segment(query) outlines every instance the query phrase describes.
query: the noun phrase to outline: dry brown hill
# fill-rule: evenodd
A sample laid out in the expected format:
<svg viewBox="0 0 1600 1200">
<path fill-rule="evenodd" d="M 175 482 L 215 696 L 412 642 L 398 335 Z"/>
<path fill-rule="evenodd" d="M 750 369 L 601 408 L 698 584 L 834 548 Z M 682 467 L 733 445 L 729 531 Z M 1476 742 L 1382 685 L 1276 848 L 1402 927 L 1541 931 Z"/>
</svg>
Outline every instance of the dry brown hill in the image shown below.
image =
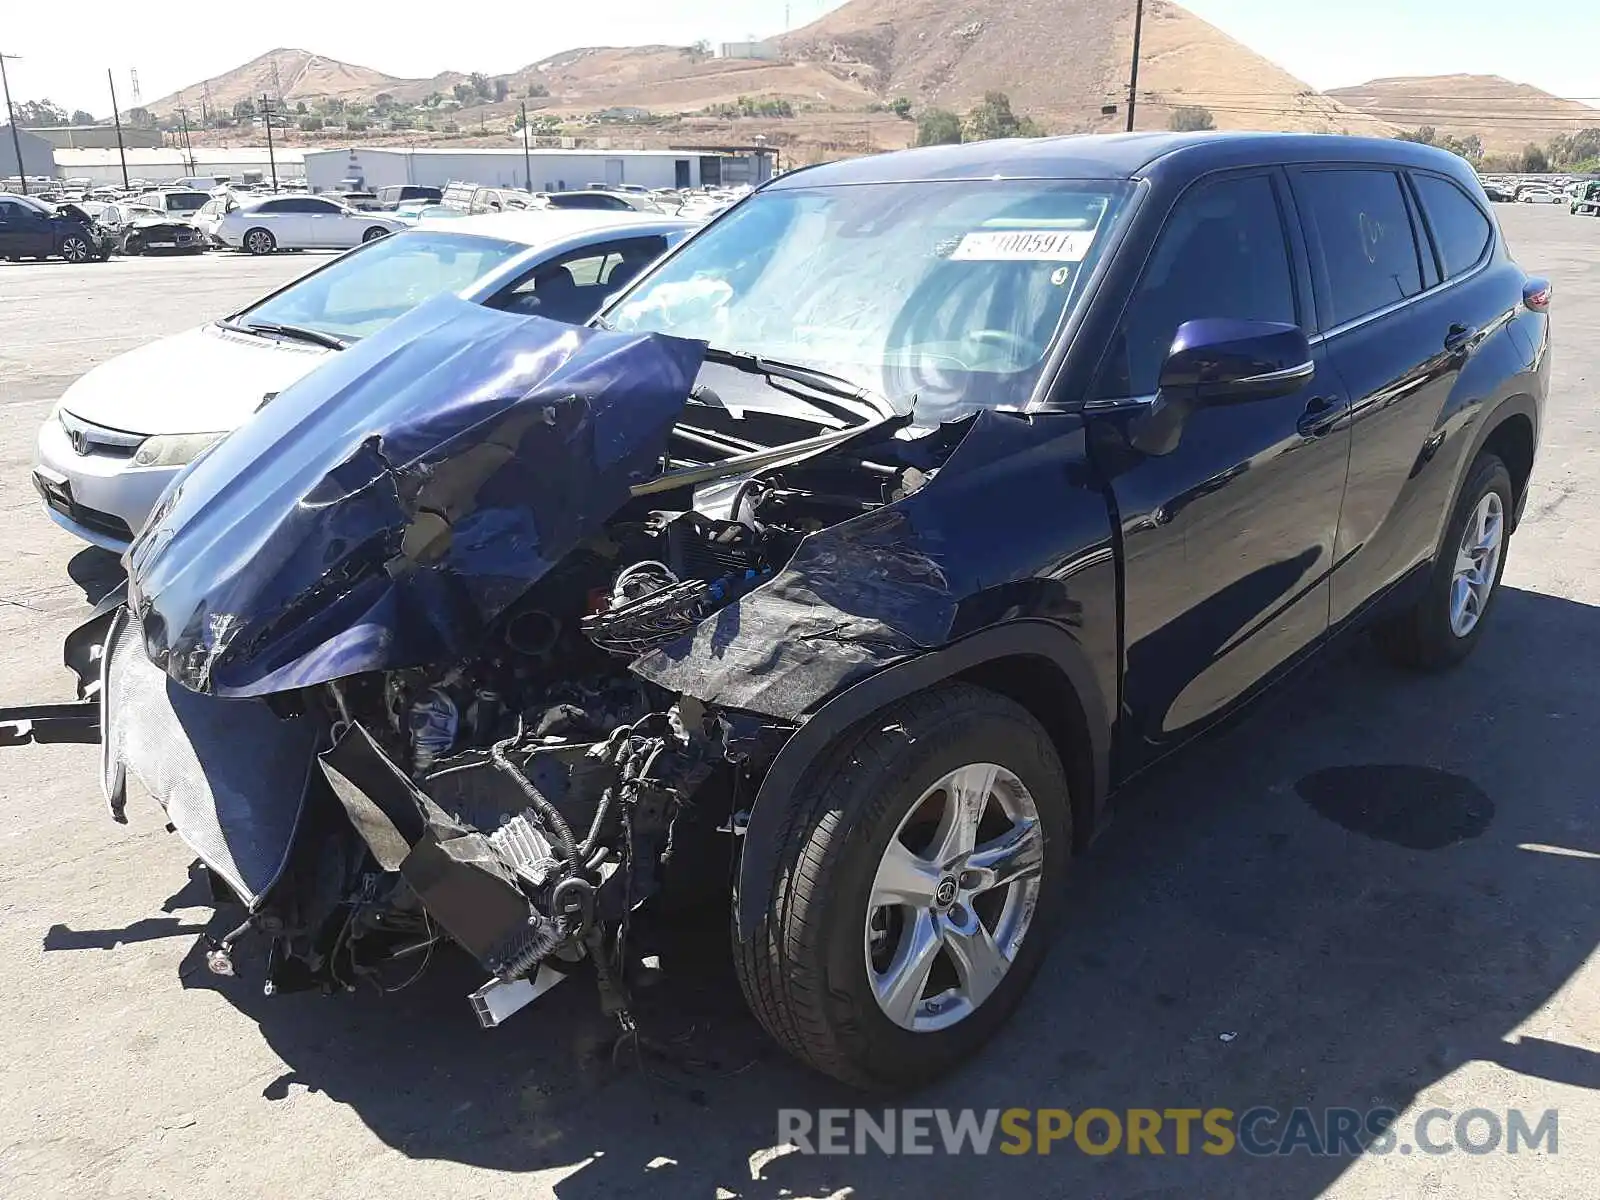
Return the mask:
<svg viewBox="0 0 1600 1200">
<path fill-rule="evenodd" d="M 154 115 L 164 116 L 183 104 L 196 109 L 205 97 L 210 107 L 227 112 L 239 100 L 259 98 L 263 94 L 276 95 L 289 102 L 333 98 L 368 101 L 381 92 L 388 92 L 405 101 L 417 100 L 434 90 L 446 91 L 463 76 L 449 72 L 430 80 L 408 80 L 299 49 L 277 48 L 240 66 L 144 105 Z"/>
<path fill-rule="evenodd" d="M 1456 137 L 1478 134 L 1487 153 L 1517 152 L 1530 142 L 1542 145 L 1558 134 L 1570 134 L 1586 126 L 1600 126 L 1599 109 L 1493 75 L 1450 75 L 1440 76 L 1383 78 L 1328 93 L 1348 106 L 1409 129 L 1427 125 Z"/>
<path fill-rule="evenodd" d="M 1008 92 L 1014 105 L 1062 131 L 1119 128 L 1125 116 L 1103 117 L 1101 107 L 1124 102 L 1133 35 L 1131 5 L 1108 6 L 1103 0 L 854 0 L 781 41 L 789 55 L 854 70 L 883 97 L 903 96 L 963 112 L 992 90 Z M 1211 108 L 1218 127 L 1388 134 L 1388 124 L 1343 107 L 1176 4 L 1154 0 L 1147 5 L 1141 58 L 1139 128 L 1165 128 L 1173 107 L 1196 104 Z"/>
<path fill-rule="evenodd" d="M 463 136 L 504 127 L 522 98 L 545 112 L 581 121 L 607 109 L 641 109 L 676 122 L 678 131 L 725 142 L 747 142 L 758 134 L 791 153 L 791 160 L 905 146 L 915 126 L 882 113 L 883 103 L 900 97 L 965 113 L 989 91 L 1007 92 L 1016 108 L 1057 133 L 1121 129 L 1133 30 L 1132 6 L 1096 0 L 855 0 L 780 40 L 782 61 L 723 60 L 675 46 L 593 47 L 564 51 L 502 77 L 508 99 L 451 113 Z M 1211 109 L 1217 127 L 1390 134 L 1395 126 L 1320 93 L 1169 0 L 1147 0 L 1138 115 L 1139 128 L 1165 128 L 1174 107 L 1200 105 Z M 404 79 L 297 50 L 275 50 L 236 69 L 146 106 L 161 115 L 208 92 L 213 107 L 228 110 L 237 100 L 279 90 L 288 102 L 335 97 L 369 102 L 381 91 L 406 101 L 449 90 L 462 76 L 448 73 L 429 80 Z M 729 120 L 715 111 L 742 98 L 789 101 L 793 118 Z"/>
</svg>

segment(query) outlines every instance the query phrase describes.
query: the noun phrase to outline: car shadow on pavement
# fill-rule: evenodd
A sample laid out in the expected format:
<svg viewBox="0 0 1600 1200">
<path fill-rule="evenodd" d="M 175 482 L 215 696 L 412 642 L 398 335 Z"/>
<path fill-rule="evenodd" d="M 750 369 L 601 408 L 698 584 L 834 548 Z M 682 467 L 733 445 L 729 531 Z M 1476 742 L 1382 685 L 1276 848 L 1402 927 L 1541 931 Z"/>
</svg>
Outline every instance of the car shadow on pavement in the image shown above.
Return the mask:
<svg viewBox="0 0 1600 1200">
<path fill-rule="evenodd" d="M 1600 942 L 1600 818 L 1592 811 L 1594 746 L 1600 739 L 1599 672 L 1600 609 L 1508 588 L 1475 658 L 1447 676 L 1409 676 L 1384 665 L 1363 640 L 1338 648 L 1238 724 L 1157 768 L 1120 797 L 1115 824 L 1080 861 L 1069 891 L 1069 920 L 1019 1013 L 976 1062 L 913 1097 L 863 1097 L 808 1072 L 774 1048 L 743 1008 L 726 951 L 723 913 L 689 922 L 662 947 L 663 980 L 640 995 L 640 1026 L 667 1054 L 613 1053 L 617 1030 L 599 1015 L 588 981 L 570 981 L 496 1031 L 478 1030 L 464 998 L 482 976 L 454 954 L 400 995 L 263 997 L 249 979 L 216 979 L 186 959 L 185 985 L 220 988 L 255 1021 L 287 1069 L 262 1092 L 267 1104 L 309 1088 L 353 1108 L 380 1140 L 414 1158 L 449 1160 L 501 1171 L 568 1170 L 554 1191 L 565 1200 L 664 1195 L 815 1196 L 851 1187 L 857 1197 L 970 1195 L 998 1185 L 1025 1196 L 1318 1196 L 1351 1165 L 1352 1157 L 1224 1155 L 1179 1154 L 1169 1131 L 1161 1154 L 1091 1156 L 1064 1141 L 1048 1156 L 774 1156 L 779 1108 L 1092 1108 L 1405 1108 L 1420 1091 L 1473 1060 L 1576 1087 L 1600 1087 L 1600 1056 L 1563 1043 L 1554 1017 L 1536 1016 Z M 1514 1088 L 1461 1105 L 1505 1109 Z"/>
<path fill-rule="evenodd" d="M 95 546 L 89 546 L 74 554 L 67 564 L 68 575 L 83 593 L 85 601 L 92 607 L 126 581 L 126 573 L 118 554 Z"/>
</svg>

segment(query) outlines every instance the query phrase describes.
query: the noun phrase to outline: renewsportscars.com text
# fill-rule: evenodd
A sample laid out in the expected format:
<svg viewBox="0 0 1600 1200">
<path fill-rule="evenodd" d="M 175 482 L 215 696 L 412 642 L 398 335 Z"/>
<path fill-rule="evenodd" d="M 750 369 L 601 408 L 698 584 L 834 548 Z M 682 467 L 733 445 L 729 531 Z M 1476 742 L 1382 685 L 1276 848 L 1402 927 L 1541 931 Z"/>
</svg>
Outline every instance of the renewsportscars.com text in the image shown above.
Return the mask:
<svg viewBox="0 0 1600 1200">
<path fill-rule="evenodd" d="M 1559 1153 L 1559 1111 L 1427 1109 L 1403 1121 L 1393 1108 L 1294 1108 L 1284 1112 L 1265 1106 L 1240 1110 L 1198 1107 L 1153 1109 L 998 1109 L 778 1110 L 778 1141 L 808 1155 L 904 1155 L 1048 1155 L 1052 1153 L 1203 1156 L 1306 1154 L 1316 1156 L 1489 1154 L 1530 1152 Z"/>
</svg>

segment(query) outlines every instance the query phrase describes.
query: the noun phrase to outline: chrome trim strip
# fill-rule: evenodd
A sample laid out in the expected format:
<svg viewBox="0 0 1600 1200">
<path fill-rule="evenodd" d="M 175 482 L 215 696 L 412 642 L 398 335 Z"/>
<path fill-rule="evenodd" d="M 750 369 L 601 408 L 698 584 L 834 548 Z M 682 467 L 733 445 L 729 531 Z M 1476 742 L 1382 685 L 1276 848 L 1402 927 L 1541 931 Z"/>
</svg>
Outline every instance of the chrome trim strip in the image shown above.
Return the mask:
<svg viewBox="0 0 1600 1200">
<path fill-rule="evenodd" d="M 1256 385 L 1287 381 L 1309 380 L 1315 373 L 1315 362 L 1307 361 L 1291 367 L 1240 378 L 1232 382 L 1239 385 Z"/>
<path fill-rule="evenodd" d="M 1403 298 L 1372 312 L 1345 322 L 1308 339 L 1310 345 L 1315 346 L 1387 316 L 1405 307 L 1443 293 L 1474 278 L 1488 269 L 1494 261 L 1493 249 L 1469 271 L 1409 297 Z"/>
<path fill-rule="evenodd" d="M 1114 559 L 1116 549 L 1112 546 L 1105 546 L 1088 552 L 1051 573 L 1050 577 L 1056 580 L 1063 580 L 1095 566 Z"/>
</svg>

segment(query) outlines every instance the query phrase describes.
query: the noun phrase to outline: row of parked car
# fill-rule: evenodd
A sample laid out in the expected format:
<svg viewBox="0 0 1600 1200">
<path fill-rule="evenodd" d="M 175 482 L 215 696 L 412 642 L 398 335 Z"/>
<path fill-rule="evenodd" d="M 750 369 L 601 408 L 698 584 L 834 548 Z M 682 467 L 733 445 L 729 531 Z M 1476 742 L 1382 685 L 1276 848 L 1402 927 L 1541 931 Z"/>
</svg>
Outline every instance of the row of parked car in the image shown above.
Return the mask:
<svg viewBox="0 0 1600 1200">
<path fill-rule="evenodd" d="M 830 164 L 785 175 L 710 223 L 639 211 L 532 211 L 427 220 L 367 242 L 368 214 L 329 216 L 367 243 L 235 312 L 95 367 L 70 387 L 40 433 L 35 483 L 51 517 L 80 538 L 127 552 L 130 605 L 106 604 L 69 643 L 103 727 L 105 795 L 120 818 L 128 774 L 144 782 L 245 922 L 206 956 L 225 975 L 247 933 L 262 942 L 269 991 L 403 980 L 451 942 L 489 974 L 472 1006 L 492 1026 L 562 979 L 589 972 L 608 1012 L 625 1014 L 645 931 L 632 914 L 659 894 L 729 879 L 734 973 L 771 1035 L 807 1064 L 860 1087 L 919 1085 L 976 1052 L 1018 1005 L 1067 909 L 1069 861 L 1103 827 L 1113 791 L 1348 631 L 1371 628 L 1394 659 L 1424 669 L 1459 663 L 1481 638 L 1529 487 L 1550 374 L 1549 284 L 1517 266 L 1474 174 L 1459 156 L 1400 140 L 1148 134 L 964 144 Z M 231 227 L 267 229 L 259 203 Z"/>
</svg>

